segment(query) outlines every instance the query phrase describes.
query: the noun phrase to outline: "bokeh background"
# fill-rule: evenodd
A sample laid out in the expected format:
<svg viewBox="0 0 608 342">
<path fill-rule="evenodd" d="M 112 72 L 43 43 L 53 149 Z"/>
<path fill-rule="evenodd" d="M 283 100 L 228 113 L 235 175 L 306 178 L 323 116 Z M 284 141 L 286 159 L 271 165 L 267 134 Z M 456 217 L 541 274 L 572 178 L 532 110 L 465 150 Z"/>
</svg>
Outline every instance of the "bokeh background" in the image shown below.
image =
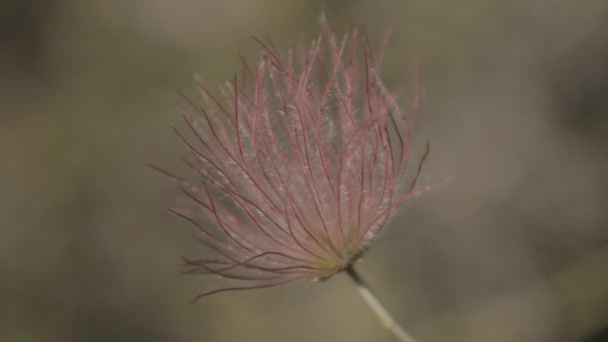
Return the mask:
<svg viewBox="0 0 608 342">
<path fill-rule="evenodd" d="M 427 97 L 424 114 L 418 118 L 417 147 L 430 140 L 432 153 L 424 168 L 423 182 L 450 176 L 452 180 L 407 203 L 358 267 L 400 322 L 423 342 L 439 341 L 608 341 L 608 2 L 604 0 L 537 0 L 492 1 L 476 0 L 343 1 L 279 0 L 1 0 L 0 5 L 0 341 L 172 341 L 393 341 L 363 304 L 349 280 L 341 274 L 322 284 L 304 282 L 267 290 L 217 295 L 191 306 L 190 301 L 200 290 L 227 284 L 212 277 L 193 277 L 178 275 L 179 255 L 196 255 L 195 230 L 163 210 L 176 199 L 172 183 L 147 167 L 148 161 L 175 171 L 185 153 L 170 129 L 171 122 L 181 125 L 176 103 L 178 90 L 195 95 L 194 74 L 213 85 L 231 77 L 240 68 L 238 53 L 255 62 L 258 48 L 249 35 L 271 39 L 280 51 L 286 51 L 293 41 L 315 37 L 322 7 L 338 33 L 353 25 L 365 25 L 372 40 L 379 41 L 386 28 L 393 34 L 382 72 L 391 88 L 411 86 L 414 60 L 418 60 Z"/>
</svg>

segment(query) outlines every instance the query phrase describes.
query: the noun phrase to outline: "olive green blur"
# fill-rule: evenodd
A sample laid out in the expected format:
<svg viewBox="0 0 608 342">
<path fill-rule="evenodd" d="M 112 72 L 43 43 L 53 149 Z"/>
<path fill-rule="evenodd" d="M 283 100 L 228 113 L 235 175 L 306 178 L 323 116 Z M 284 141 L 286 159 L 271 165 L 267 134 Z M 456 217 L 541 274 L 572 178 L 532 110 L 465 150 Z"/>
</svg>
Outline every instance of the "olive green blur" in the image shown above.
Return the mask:
<svg viewBox="0 0 608 342">
<path fill-rule="evenodd" d="M 380 43 L 387 28 L 392 34 L 381 73 L 390 89 L 401 90 L 400 103 L 407 109 L 417 65 L 424 85 L 425 107 L 415 116 L 415 150 L 419 156 L 428 140 L 432 148 L 419 184 L 439 183 L 431 190 L 405 204 L 356 267 L 390 311 L 421 342 L 590 342 L 608 327 L 608 0 L 483 1 L 423 0 L 314 1 L 308 0 L 0 0 L 0 342 L 46 342 L 339 341 L 393 341 L 362 301 L 347 276 L 341 273 L 322 283 L 303 282 L 266 290 L 218 294 L 190 304 L 197 293 L 233 283 L 210 276 L 179 275 L 180 256 L 203 257 L 210 254 L 194 240 L 196 229 L 164 210 L 178 201 L 174 184 L 145 164 L 151 163 L 187 176 L 181 158 L 187 155 L 170 126 L 185 128 L 177 104 L 180 91 L 197 100 L 194 79 L 198 76 L 213 88 L 240 71 L 239 53 L 254 65 L 259 47 L 249 36 L 271 39 L 279 52 L 315 36 L 322 7 L 338 35 L 353 25 L 364 25 L 372 42 Z"/>
</svg>

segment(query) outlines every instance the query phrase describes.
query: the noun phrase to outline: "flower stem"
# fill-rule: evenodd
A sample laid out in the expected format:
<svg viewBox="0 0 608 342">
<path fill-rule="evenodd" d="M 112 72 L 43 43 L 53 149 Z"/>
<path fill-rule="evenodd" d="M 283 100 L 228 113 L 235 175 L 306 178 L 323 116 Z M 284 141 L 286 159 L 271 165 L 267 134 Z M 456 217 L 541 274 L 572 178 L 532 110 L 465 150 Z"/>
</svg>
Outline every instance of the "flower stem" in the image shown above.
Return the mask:
<svg viewBox="0 0 608 342">
<path fill-rule="evenodd" d="M 395 321 L 391 315 L 380 302 L 352 265 L 345 269 L 345 270 L 356 285 L 361 296 L 368 305 L 373 311 L 385 328 L 389 330 L 400 342 L 416 342 L 416 340 L 403 328 Z"/>
</svg>

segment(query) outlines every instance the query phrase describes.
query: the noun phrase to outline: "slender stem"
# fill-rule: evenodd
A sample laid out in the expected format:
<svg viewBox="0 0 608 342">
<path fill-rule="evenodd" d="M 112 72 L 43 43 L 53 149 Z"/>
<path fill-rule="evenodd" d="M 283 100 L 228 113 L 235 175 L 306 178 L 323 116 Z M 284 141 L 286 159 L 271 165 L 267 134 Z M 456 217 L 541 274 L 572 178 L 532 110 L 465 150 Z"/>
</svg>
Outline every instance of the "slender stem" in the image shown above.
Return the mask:
<svg viewBox="0 0 608 342">
<path fill-rule="evenodd" d="M 345 269 L 345 270 L 357 286 L 357 289 L 364 300 L 373 311 L 386 329 L 388 329 L 400 342 L 416 342 L 416 340 L 403 328 L 395 321 L 391 315 L 385 308 L 370 289 L 366 282 L 365 282 L 354 268 L 355 267 L 351 266 Z"/>
</svg>

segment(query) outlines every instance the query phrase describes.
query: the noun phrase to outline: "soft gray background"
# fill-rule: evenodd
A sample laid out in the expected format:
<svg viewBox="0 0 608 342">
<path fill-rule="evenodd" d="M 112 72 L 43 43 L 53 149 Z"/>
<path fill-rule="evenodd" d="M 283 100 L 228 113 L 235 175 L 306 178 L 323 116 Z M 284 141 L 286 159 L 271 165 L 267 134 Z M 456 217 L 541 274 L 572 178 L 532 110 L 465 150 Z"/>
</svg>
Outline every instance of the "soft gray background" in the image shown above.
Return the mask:
<svg viewBox="0 0 608 342">
<path fill-rule="evenodd" d="M 452 175 L 453 179 L 405 205 L 360 265 L 360 270 L 393 312 L 422 341 L 585 341 L 608 325 L 608 2 L 604 0 L 485 1 L 481 0 L 340 1 L 278 0 L 0 0 L 0 341 L 391 341 L 342 274 L 322 284 L 304 282 L 268 290 L 217 295 L 190 306 L 189 300 L 200 291 L 226 284 L 212 277 L 178 276 L 179 255 L 195 253 L 199 247 L 191 238 L 196 231 L 162 209 L 173 202 L 175 191 L 167 180 L 145 166 L 148 161 L 179 171 L 179 159 L 186 153 L 170 130 L 170 122 L 180 123 L 176 107 L 177 89 L 194 95 L 193 74 L 198 74 L 210 84 L 218 84 L 239 70 L 238 52 L 255 62 L 258 47 L 248 36 L 270 37 L 281 52 L 299 37 L 310 40 L 318 30 L 318 17 L 323 6 L 338 33 L 353 24 L 363 24 L 377 42 L 386 28 L 393 33 L 383 73 L 390 87 L 410 87 L 413 58 L 419 61 L 427 95 L 426 109 L 418 124 L 418 148 L 430 139 L 433 150 L 425 168 L 423 181 Z"/>
</svg>

